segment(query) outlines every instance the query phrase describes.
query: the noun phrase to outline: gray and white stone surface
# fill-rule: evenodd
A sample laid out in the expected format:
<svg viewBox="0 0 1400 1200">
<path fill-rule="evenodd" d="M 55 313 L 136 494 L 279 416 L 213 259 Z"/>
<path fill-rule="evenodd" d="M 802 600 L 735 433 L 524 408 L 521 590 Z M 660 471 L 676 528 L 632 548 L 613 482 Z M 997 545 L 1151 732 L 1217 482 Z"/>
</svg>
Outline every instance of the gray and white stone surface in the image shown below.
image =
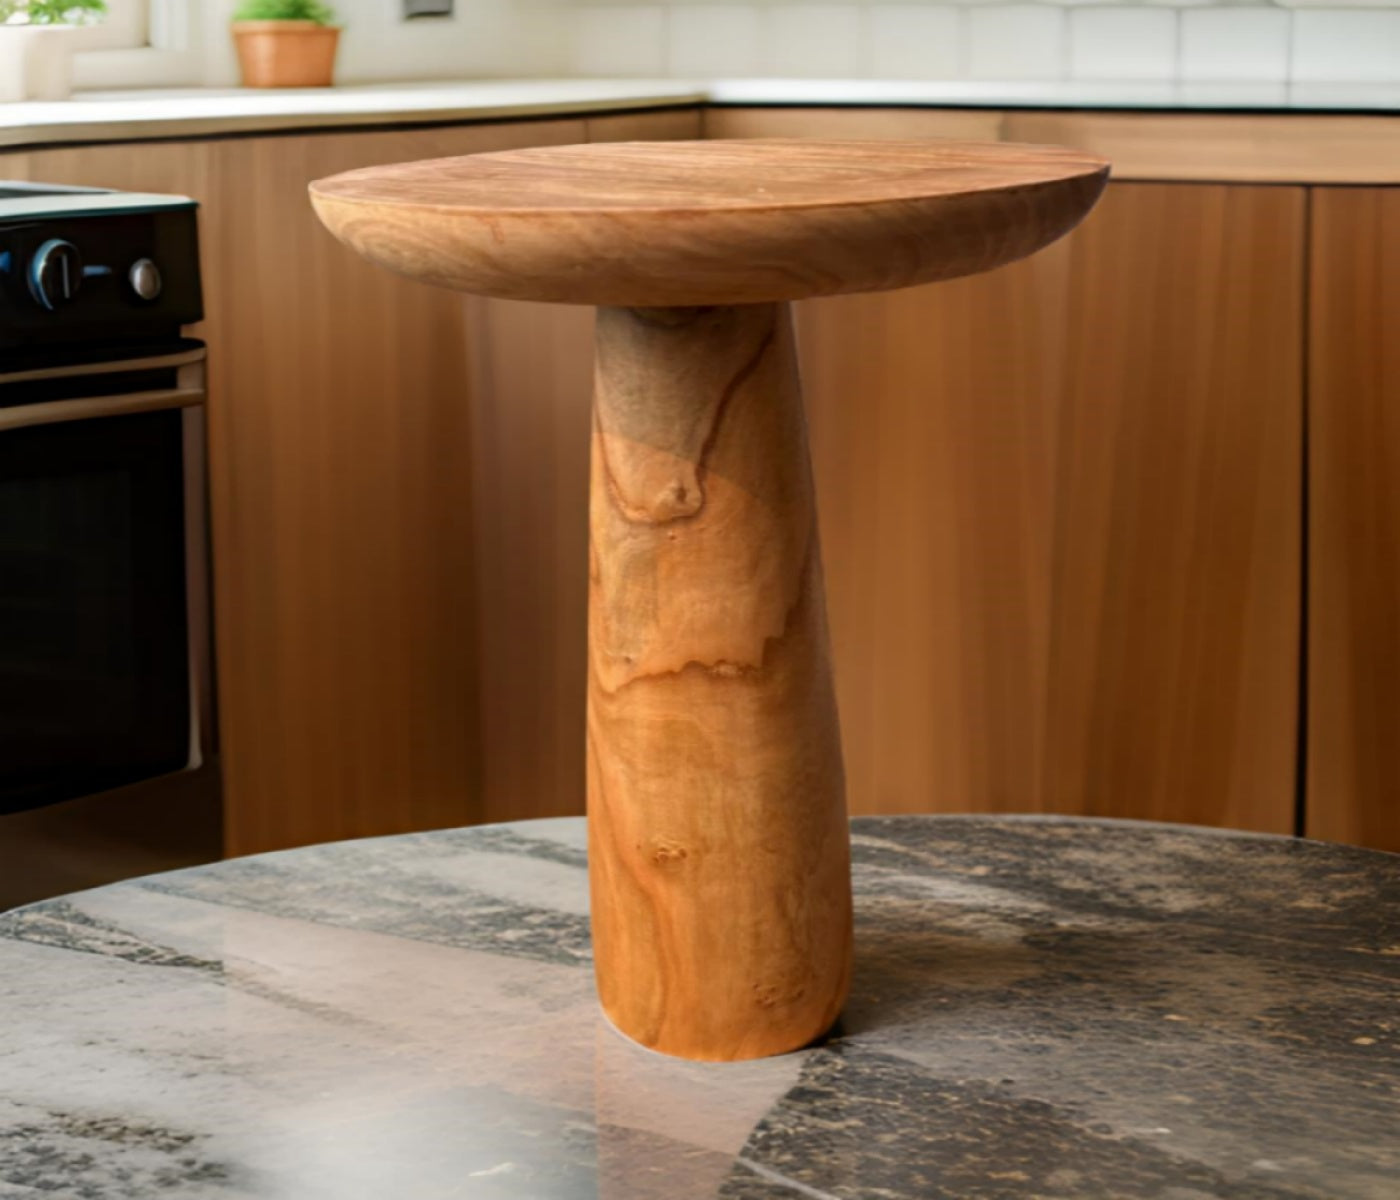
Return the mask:
<svg viewBox="0 0 1400 1200">
<path fill-rule="evenodd" d="M 1148 1200 L 1393 1200 L 1400 1195 L 1400 857 L 1290 840 L 1127 823 L 1064 820 L 903 817 L 854 821 L 857 959 L 851 1002 L 831 1040 L 798 1054 L 739 1065 L 698 1065 L 654 1055 L 622 1039 L 598 1014 L 591 975 L 583 821 L 542 821 L 319 846 L 136 880 L 0 915 L 0 1197 L 158 1200 L 506 1200 L 943 1200 L 1144 1198 Z"/>
</svg>

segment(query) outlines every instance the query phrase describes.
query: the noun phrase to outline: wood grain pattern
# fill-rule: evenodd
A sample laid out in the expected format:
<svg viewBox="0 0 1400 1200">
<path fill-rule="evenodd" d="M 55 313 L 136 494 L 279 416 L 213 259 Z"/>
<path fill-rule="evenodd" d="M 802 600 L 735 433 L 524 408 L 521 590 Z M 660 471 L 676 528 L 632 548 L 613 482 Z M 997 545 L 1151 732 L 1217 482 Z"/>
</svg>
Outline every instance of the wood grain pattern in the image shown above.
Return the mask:
<svg viewBox="0 0 1400 1200">
<path fill-rule="evenodd" d="M 852 916 L 844 787 L 810 468 L 788 307 L 739 301 L 884 288 L 977 272 L 1024 256 L 1074 225 L 1102 191 L 1107 165 L 1060 150 L 966 144 L 771 142 L 579 145 L 356 171 L 312 185 L 314 208 L 335 235 L 369 260 L 415 279 L 491 296 L 598 302 L 590 514 L 587 763 L 593 946 L 600 1001 L 617 1028 L 649 1047 L 695 1060 L 725 1061 L 793 1051 L 824 1032 L 840 1012 L 850 977 Z"/>
<path fill-rule="evenodd" d="M 839 107 L 707 106 L 702 113 L 706 136 L 730 138 L 943 138 L 1070 145 L 1112 161 L 1116 180 L 1311 184 L 1328 183 L 1400 184 L 1400 121 L 1396 117 L 1312 114 L 1231 114 L 1160 111 L 1133 113 L 890 107 Z"/>
<path fill-rule="evenodd" d="M 473 385 L 467 414 L 470 427 L 474 581 L 473 602 L 477 631 L 479 744 L 484 748 L 479 765 L 481 812 L 484 820 L 581 814 L 585 806 L 585 707 L 587 660 L 587 505 L 591 419 L 594 314 L 591 308 L 464 297 Z M 589 117 L 586 136 L 593 141 L 696 137 L 699 131 L 698 109 Z"/>
<path fill-rule="evenodd" d="M 703 120 L 701 110 L 697 107 L 685 108 L 669 108 L 657 111 L 620 113 L 588 117 L 585 122 L 586 140 L 590 143 L 642 141 L 650 142 L 694 139 L 702 136 Z"/>
<path fill-rule="evenodd" d="M 621 306 L 742 304 L 899 287 L 983 271 L 1032 253 L 1076 225 L 1098 197 L 1108 173 L 1105 161 L 1054 148 L 970 143 L 773 141 L 622 143 L 524 150 L 355 171 L 314 183 L 311 197 L 322 220 L 347 245 L 387 269 L 431 283 L 494 297 Z"/>
<path fill-rule="evenodd" d="M 711 309 L 599 310 L 592 456 L 588 740 L 589 841 L 595 964 L 602 1006 L 619 1029 L 654 1049 L 694 1059 L 729 1060 L 791 1051 L 823 1033 L 841 1009 L 849 979 L 851 934 L 849 855 L 838 723 L 832 689 L 815 508 L 789 315 L 784 305 Z"/>
<path fill-rule="evenodd" d="M 315 175 L 382 162 L 617 135 L 663 137 L 694 131 L 694 111 L 383 132 L 79 147 L 0 155 L 4 176 L 189 194 L 199 200 L 208 319 L 196 332 L 210 341 L 212 501 L 228 851 L 244 853 L 343 837 L 582 810 L 586 489 L 591 314 L 576 311 L 522 328 L 517 314 L 538 306 L 489 305 L 489 319 L 463 321 L 461 298 L 405 284 L 345 254 L 320 230 L 305 201 L 305 184 Z M 512 404 L 550 376 L 565 380 L 571 353 L 577 359 L 576 406 Z M 503 470 L 523 446 L 543 449 L 542 436 L 558 446 L 553 484 Z M 557 581 L 524 546 L 555 546 L 569 565 Z M 555 602 L 572 604 L 573 627 L 543 611 Z"/>
<path fill-rule="evenodd" d="M 850 805 L 853 811 L 1046 811 L 1188 821 L 1282 832 L 1292 829 L 1298 661 L 1303 193 L 1296 189 L 1111 184 L 1097 214 L 1068 239 L 1019 264 L 982 276 L 897 293 L 826 299 L 795 306 L 818 493 Z M 489 409 L 503 482 L 478 508 L 513 523 L 490 588 L 510 588 L 482 636 L 520 649 L 522 673 L 490 672 L 495 720 L 521 736 L 492 740 L 487 769 L 509 771 L 501 812 L 524 796 L 547 797 L 552 811 L 578 811 L 583 801 L 573 763 L 559 767 L 583 721 L 582 666 L 556 649 L 582 627 L 584 603 L 572 579 L 587 551 L 578 507 L 556 472 L 581 473 L 587 434 L 587 325 L 568 309 L 484 301 L 492 326 L 493 388 L 477 392 Z"/>
<path fill-rule="evenodd" d="M 1081 147 L 1114 161 L 1115 178 L 1149 181 L 1378 185 L 1400 184 L 1400 121 L 1390 114 L 1184 112 L 1167 109 L 1123 112 L 867 105 L 811 106 L 679 104 L 662 110 L 585 117 L 577 101 L 555 111 L 553 119 L 567 119 L 569 110 L 588 124 L 587 141 L 688 137 L 727 138 L 792 137 L 1046 142 Z M 103 105 L 91 105 L 91 118 L 62 125 L 15 125 L 0 130 L 0 149 L 53 141 L 118 144 L 121 137 L 193 139 L 230 135 L 276 135 L 348 125 L 386 127 L 425 122 L 514 122 L 524 128 L 543 115 L 538 104 L 498 105 L 489 111 L 450 105 L 424 113 L 320 113 L 312 117 L 272 113 L 225 118 L 188 118 L 139 122 L 102 120 Z M 592 129 L 637 119 L 639 132 L 622 136 Z M 669 132 L 669 115 L 674 113 L 684 132 Z"/>
<path fill-rule="evenodd" d="M 1022 112 L 1005 114 L 1003 136 L 1011 140 L 1061 138 L 1114 161 L 1114 178 L 1129 180 L 1200 181 L 1251 183 L 1400 183 L 1400 121 L 1387 117 L 1306 114 L 1072 113 Z"/>
<path fill-rule="evenodd" d="M 305 184 L 318 174 L 410 155 L 436 155 L 584 137 L 582 120 L 418 131 L 75 148 L 4 156 L 6 175 L 187 194 L 199 199 L 207 320 L 197 331 L 210 342 L 210 449 L 221 738 L 226 792 L 226 849 L 236 854 L 325 840 L 473 822 L 495 815 L 481 797 L 480 673 L 474 616 L 474 493 L 469 397 L 474 382 L 459 298 L 396 280 L 345 254 L 319 227 L 305 200 Z M 532 795 L 515 795 L 513 815 L 550 810 Z"/>
<path fill-rule="evenodd" d="M 587 544 L 594 310 L 464 296 L 474 385 L 466 412 L 470 424 L 474 591 L 479 677 L 480 784 L 483 820 L 583 814 L 585 799 L 584 727 L 587 659 Z"/>
<path fill-rule="evenodd" d="M 1079 802 L 1090 814 L 1139 816 L 1284 833 L 1293 831 L 1299 674 L 1304 192 L 1296 188 L 1125 186 L 1121 202 L 1107 207 L 1075 249 L 1068 304 L 1073 319 L 1067 351 L 1059 446 L 1045 795 L 1056 806 Z"/>
<path fill-rule="evenodd" d="M 930 288 L 798 305 L 852 807 L 859 811 L 942 809 L 1094 811 L 1287 829 L 1293 747 L 1285 714 L 1297 699 L 1286 630 L 1297 601 L 1278 592 L 1297 553 L 1276 539 L 1300 487 L 1288 440 L 1296 438 L 1296 250 L 1303 236 L 1298 189 L 1114 186 L 1096 218 L 1065 242 L 1004 271 Z M 524 303 L 472 301 L 464 324 L 454 297 L 399 285 L 340 252 L 307 221 L 301 185 L 311 173 L 416 155 L 461 153 L 481 144 L 479 128 L 336 137 L 339 149 L 313 158 L 291 137 L 254 141 L 87 147 L 3 155 L 3 175 L 182 192 L 201 198 L 214 386 L 222 666 L 237 686 L 224 697 L 224 729 L 240 742 L 234 844 L 245 850 L 437 824 L 582 811 L 587 457 L 591 313 Z M 1390 710 L 1370 664 L 1383 671 L 1385 598 L 1346 601 L 1341 673 L 1326 674 L 1320 581 L 1343 577 L 1320 559 L 1314 565 L 1312 832 L 1387 844 L 1388 794 L 1327 767 L 1325 718 L 1344 757 L 1362 754 L 1352 724 L 1320 706 L 1319 688 L 1338 698 L 1341 674 L 1368 673 L 1378 721 Z M 1082 779 L 1082 791 L 1045 785 L 1046 710 L 1064 694 L 1050 688 L 1049 623 L 1055 611 L 1061 638 L 1103 675 L 1104 699 L 1091 707 L 1097 683 L 1081 679 L 1062 780 Z M 1111 596 L 1109 626 L 1047 598 L 1067 523 L 1055 483 L 1079 475 L 1079 513 L 1104 496 L 1112 528 L 1084 529 L 1063 594 Z M 1339 191 L 1329 221 L 1335 314 L 1325 327 L 1341 334 L 1353 318 L 1340 281 L 1363 278 L 1367 218 L 1342 206 Z M 1380 433 L 1330 467 L 1347 491 L 1328 516 L 1315 499 L 1314 556 L 1328 553 L 1321 530 L 1360 520 L 1354 466 L 1387 454 Z M 364 413 L 423 379 L 434 417 L 398 443 Z M 422 530 L 402 552 L 382 525 L 328 537 L 338 524 L 401 492 L 404 518 Z M 370 646 L 344 646 L 381 622 L 419 628 L 403 673 L 389 674 Z M 867 136 L 888 116 L 908 138 L 948 112 L 857 110 L 870 127 L 812 125 L 825 136 Z M 333 345 L 305 334 L 316 309 L 353 314 L 361 294 L 378 316 Z M 575 141 L 587 134 L 576 121 L 505 126 L 491 137 Z M 1379 332 L 1344 374 L 1335 413 L 1391 343 Z M 276 178 L 269 200 L 224 233 L 225 219 L 260 184 L 239 175 L 255 168 Z M 1174 625 L 1151 618 L 1154 588 L 1176 587 L 1187 605 Z M 317 377 L 327 353 L 344 360 L 345 413 Z M 428 322 L 432 363 L 400 365 L 394 347 L 426 345 L 405 329 Z M 1158 665 L 1193 638 L 1196 668 L 1163 683 Z M 1384 563 L 1352 529 L 1345 550 L 1374 582 Z M 1137 757 L 1199 763 L 1168 788 Z M 1086 377 L 1070 411 L 1062 383 L 1071 346 Z M 305 283 L 288 286 L 280 267 L 317 245 Z M 318 563 L 315 605 L 295 599 L 308 554 Z M 1149 607 L 1139 621 L 1125 583 L 1145 569 Z M 1185 547 L 1218 524 L 1227 545 L 1193 557 Z M 1354 337 L 1382 326 L 1374 299 L 1356 316 Z M 1225 738 L 1207 736 L 1230 696 L 1239 698 Z M 1099 445 L 1069 450 L 1101 425 L 1126 456 Z M 1385 781 L 1385 736 L 1375 737 L 1370 778 Z M 444 563 L 427 539 L 451 539 L 463 556 Z M 259 283 L 233 289 L 215 278 L 251 269 Z M 220 316 L 229 301 L 244 309 L 231 339 Z M 380 568 L 401 552 L 409 569 L 392 580 Z M 1260 290 L 1247 302 L 1228 290 L 1254 277 Z M 329 661 L 334 677 L 312 696 L 310 680 Z M 1215 488 L 1237 470 L 1254 487 Z M 395 763 L 412 761 L 412 783 L 404 789 Z M 1135 687 L 1149 700 L 1135 729 Z M 447 400 L 467 380 L 471 405 Z M 802 132 L 793 123 L 744 134 Z M 487 704 L 461 688 L 467 671 Z M 303 232 L 269 235 L 280 220 Z"/>
<path fill-rule="evenodd" d="M 205 236 L 211 321 L 228 350 L 212 355 L 214 395 L 224 399 L 216 439 L 223 452 L 213 479 L 216 508 L 216 582 L 229 853 L 481 820 L 475 638 L 472 623 L 473 566 L 469 429 L 463 402 L 471 387 L 465 329 L 453 298 L 410 286 L 347 258 L 305 209 L 304 186 L 322 164 L 388 160 L 419 147 L 472 144 L 477 130 L 234 141 L 221 147 L 219 197 L 241 197 L 222 208 Z M 578 122 L 555 126 L 555 137 L 575 137 Z"/>
<path fill-rule="evenodd" d="M 1310 287 L 1309 689 L 1306 831 L 1311 836 L 1400 852 L 1400 597 L 1400 331 L 1400 191 L 1389 189 L 1319 189 L 1313 194 Z"/>
<path fill-rule="evenodd" d="M 1086 228 L 1023 263 L 986 275 L 899 293 L 816 301 L 799 306 L 799 335 L 812 435 L 850 799 L 853 812 L 1054 810 L 1040 783 L 1044 756 L 1057 451 L 1069 316 L 1067 305 L 1072 248 L 1098 221 L 1093 217 Z M 1118 190 L 1111 184 L 1104 203 L 1114 203 Z"/>
<path fill-rule="evenodd" d="M 829 579 L 834 652 L 853 811 L 1049 811 L 1185 821 L 1285 832 L 1292 828 L 1297 680 L 1301 425 L 1302 192 L 1296 189 L 1112 185 L 1094 217 L 1066 241 L 1025 262 L 983 277 L 896 294 L 823 300 L 800 307 L 800 332 Z"/>
<path fill-rule="evenodd" d="M 881 140 L 916 140 L 945 139 L 991 143 L 1002 140 L 1002 112 L 994 110 L 971 110 L 850 106 L 837 107 L 707 106 L 700 113 L 706 139 L 806 138 Z"/>
</svg>

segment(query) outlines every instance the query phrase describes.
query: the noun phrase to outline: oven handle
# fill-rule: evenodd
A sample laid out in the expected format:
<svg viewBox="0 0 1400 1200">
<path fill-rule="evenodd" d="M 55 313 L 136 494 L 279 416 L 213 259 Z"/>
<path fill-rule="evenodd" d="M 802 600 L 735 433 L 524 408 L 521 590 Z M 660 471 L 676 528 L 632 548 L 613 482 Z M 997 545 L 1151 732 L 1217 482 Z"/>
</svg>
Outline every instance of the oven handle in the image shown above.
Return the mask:
<svg viewBox="0 0 1400 1200">
<path fill-rule="evenodd" d="M 202 405 L 207 397 L 203 385 L 106 396 L 46 402 L 0 409 L 0 433 L 17 428 L 176 408 Z"/>
<path fill-rule="evenodd" d="M 89 375 L 112 375 L 143 370 L 165 368 L 180 368 L 203 362 L 208 354 L 204 346 L 194 346 L 189 349 L 169 354 L 112 361 L 108 360 L 74 365 L 47 367 L 14 372 L 0 373 L 0 385 L 39 380 L 79 377 Z"/>
</svg>

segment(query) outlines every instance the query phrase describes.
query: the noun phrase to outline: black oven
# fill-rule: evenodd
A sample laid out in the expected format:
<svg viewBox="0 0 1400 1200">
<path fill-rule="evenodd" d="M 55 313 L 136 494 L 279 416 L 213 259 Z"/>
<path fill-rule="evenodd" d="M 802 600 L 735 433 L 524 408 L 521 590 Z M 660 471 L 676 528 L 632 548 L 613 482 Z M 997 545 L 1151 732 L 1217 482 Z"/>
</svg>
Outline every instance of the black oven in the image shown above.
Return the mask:
<svg viewBox="0 0 1400 1200">
<path fill-rule="evenodd" d="M 201 315 L 193 204 L 185 199 L 0 186 L 0 906 L 217 854 L 217 780 L 210 780 L 212 709 L 205 463 L 205 346 L 181 330 Z"/>
<path fill-rule="evenodd" d="M 199 766 L 203 755 L 198 705 L 208 632 L 198 612 L 203 604 L 203 348 L 196 345 L 75 376 L 61 368 L 0 375 L 0 814 L 101 792 Z"/>
</svg>

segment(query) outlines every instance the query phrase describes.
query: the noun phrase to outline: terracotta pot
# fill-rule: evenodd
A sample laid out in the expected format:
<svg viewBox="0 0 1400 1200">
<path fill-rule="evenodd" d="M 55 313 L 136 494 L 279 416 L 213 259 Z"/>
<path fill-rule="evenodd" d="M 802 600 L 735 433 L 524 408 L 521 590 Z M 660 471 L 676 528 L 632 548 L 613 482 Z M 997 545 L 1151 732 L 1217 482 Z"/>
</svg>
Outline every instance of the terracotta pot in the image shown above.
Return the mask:
<svg viewBox="0 0 1400 1200">
<path fill-rule="evenodd" d="M 235 40 L 244 87 L 326 87 L 332 85 L 334 62 L 340 29 L 307 21 L 265 21 L 232 22 L 231 29 Z"/>
</svg>

